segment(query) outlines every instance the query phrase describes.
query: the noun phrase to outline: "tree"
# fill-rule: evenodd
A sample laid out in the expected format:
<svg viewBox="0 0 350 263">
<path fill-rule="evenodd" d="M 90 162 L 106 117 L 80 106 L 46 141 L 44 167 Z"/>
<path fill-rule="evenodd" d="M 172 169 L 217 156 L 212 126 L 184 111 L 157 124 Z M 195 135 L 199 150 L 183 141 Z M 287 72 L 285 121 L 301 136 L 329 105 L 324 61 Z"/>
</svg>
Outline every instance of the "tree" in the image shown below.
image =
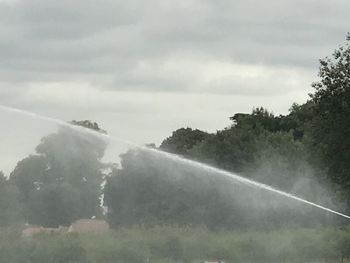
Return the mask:
<svg viewBox="0 0 350 263">
<path fill-rule="evenodd" d="M 306 208 L 301 209 L 298 205 L 285 198 L 279 198 L 275 195 L 263 190 L 242 184 L 225 176 L 178 162 L 148 151 L 134 149 L 129 151 L 121 156 L 121 168 L 113 170 L 107 180 L 104 190 L 104 203 L 108 208 L 107 218 L 112 228 L 129 227 L 136 225 L 151 226 L 159 224 L 166 224 L 186 226 L 205 226 L 214 229 L 276 228 L 290 224 L 304 226 L 322 224 L 322 213 L 318 214 L 319 220 L 311 220 L 319 211 Z M 301 142 L 294 140 L 291 133 L 267 133 L 256 142 L 256 150 L 253 154 L 255 169 L 250 168 L 250 176 L 263 182 L 299 193 L 314 196 L 316 185 L 310 182 L 305 189 L 305 185 L 297 185 L 297 181 L 302 178 L 306 180 L 309 176 L 310 168 L 304 159 L 304 149 Z M 264 172 L 263 176 L 260 172 Z"/>
<path fill-rule="evenodd" d="M 204 140 L 210 137 L 211 135 L 207 133 L 197 129 L 194 130 L 190 128 L 180 128 L 172 133 L 172 136 L 169 137 L 164 140 L 161 144 L 160 149 L 173 153 L 183 155 L 188 155 L 190 150 L 196 145 L 203 141 Z"/>
<path fill-rule="evenodd" d="M 262 133 L 267 132 L 265 131 L 274 132 L 280 130 L 280 118 L 275 116 L 264 108 L 254 108 L 251 114 L 243 113 L 238 113 L 230 118 L 233 122 L 231 126 L 223 130 L 217 132 L 215 135 L 209 136 L 199 143 L 195 145 L 188 151 L 193 158 L 219 167 L 224 169 L 242 173 L 254 168 L 254 154 L 256 151 L 256 138 Z"/>
<path fill-rule="evenodd" d="M 229 117 L 233 122 L 233 126 L 237 128 L 240 128 L 252 130 L 256 131 L 257 133 L 263 130 L 266 130 L 271 132 L 275 132 L 281 130 L 280 123 L 281 116 L 279 117 L 275 117 L 273 113 L 270 112 L 266 109 L 262 107 L 254 108 L 251 114 L 236 113 L 233 117 Z"/>
<path fill-rule="evenodd" d="M 191 149 L 190 153 L 193 158 L 212 165 L 228 170 L 239 172 L 243 172 L 248 166 L 250 167 L 254 162 L 255 143 L 254 139 L 256 135 L 254 131 L 249 128 L 240 126 L 237 127 L 233 126 L 232 127 L 219 131 L 213 136 L 203 141 Z"/>
<path fill-rule="evenodd" d="M 20 223 L 22 220 L 22 211 L 21 206 L 19 202 L 19 193 L 18 189 L 14 186 L 10 185 L 6 177 L 0 171 L 0 227 L 7 226 L 15 225 L 16 223 Z"/>
<path fill-rule="evenodd" d="M 350 193 L 350 128 L 350 46 L 348 42 L 346 45 L 334 51 L 332 58 L 327 58 L 320 60 L 320 66 L 319 73 L 320 81 L 313 84 L 315 92 L 311 97 L 315 105 L 315 112 L 316 116 L 313 123 L 313 142 L 316 147 L 321 149 L 323 162 L 328 170 L 328 174 L 330 178 L 335 184 L 341 188 L 344 195 L 349 197 Z"/>
<path fill-rule="evenodd" d="M 229 228 L 236 228 L 245 226 L 247 213 L 241 213 L 237 211 L 246 209 L 246 204 L 238 194 L 239 189 L 232 188 L 232 183 L 226 178 L 198 169 L 168 159 L 161 156 L 140 150 L 133 150 L 121 155 L 121 169 L 114 170 L 108 179 L 104 191 L 104 201 L 108 208 L 108 220 L 112 227 L 129 227 L 135 225 L 141 225 L 150 226 L 158 224 L 170 224 L 186 226 L 199 226 L 204 225 L 212 229 Z M 228 197 L 234 193 L 237 198 Z M 231 189 L 236 189 L 236 192 Z"/>
<path fill-rule="evenodd" d="M 313 100 L 309 100 L 305 103 L 300 105 L 295 103 L 292 105 L 287 116 L 281 118 L 281 131 L 285 131 L 287 132 L 292 131 L 295 140 L 309 139 L 306 137 L 310 137 L 312 130 L 312 123 L 315 116 L 315 104 Z"/>
<path fill-rule="evenodd" d="M 104 166 L 101 160 L 106 146 L 106 142 L 93 135 L 80 133 L 71 128 L 61 127 L 57 133 L 54 133 L 42 138 L 41 142 L 36 148 L 36 155 L 31 155 L 19 162 L 10 176 L 10 182 L 20 190 L 26 220 L 30 223 L 45 226 L 69 225 L 73 221 L 80 218 L 88 218 L 101 215 L 100 200 L 103 175 L 101 170 Z M 73 125 L 82 125 L 85 127 L 99 131 L 98 124 L 87 121 L 80 122 L 74 121 Z"/>
</svg>

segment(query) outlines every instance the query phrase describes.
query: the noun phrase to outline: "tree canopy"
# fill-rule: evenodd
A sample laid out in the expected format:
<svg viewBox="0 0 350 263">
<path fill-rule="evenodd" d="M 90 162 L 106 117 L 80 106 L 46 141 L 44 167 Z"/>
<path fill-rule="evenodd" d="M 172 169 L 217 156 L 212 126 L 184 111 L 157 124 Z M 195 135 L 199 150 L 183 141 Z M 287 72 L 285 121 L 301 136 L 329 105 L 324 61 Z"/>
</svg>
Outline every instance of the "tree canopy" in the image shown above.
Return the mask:
<svg viewBox="0 0 350 263">
<path fill-rule="evenodd" d="M 350 46 L 348 42 L 347 44 L 334 51 L 332 57 L 320 60 L 319 81 L 312 85 L 315 89 L 315 93 L 311 95 L 312 100 L 315 105 L 314 109 L 315 115 L 312 132 L 313 138 L 313 142 L 316 148 L 320 148 L 323 162 L 330 178 L 338 187 L 345 194 L 349 197 L 350 189 L 350 130 Z"/>
<path fill-rule="evenodd" d="M 51 226 L 68 225 L 75 220 L 81 218 L 88 218 L 101 215 L 100 199 L 101 193 L 101 186 L 103 179 L 102 169 L 104 164 L 101 161 L 106 147 L 106 143 L 100 139 L 90 134 L 81 134 L 74 130 L 66 127 L 61 127 L 57 133 L 54 133 L 42 138 L 41 142 L 36 148 L 36 154 L 27 157 L 18 163 L 16 167 L 10 176 L 10 182 L 20 190 L 20 200 L 25 208 L 23 212 L 26 220 L 30 223 L 45 226 Z M 84 127 L 91 128 L 98 131 L 99 127 L 96 123 L 92 123 L 88 121 L 80 122 L 74 121 L 74 125 L 84 125 Z"/>
</svg>

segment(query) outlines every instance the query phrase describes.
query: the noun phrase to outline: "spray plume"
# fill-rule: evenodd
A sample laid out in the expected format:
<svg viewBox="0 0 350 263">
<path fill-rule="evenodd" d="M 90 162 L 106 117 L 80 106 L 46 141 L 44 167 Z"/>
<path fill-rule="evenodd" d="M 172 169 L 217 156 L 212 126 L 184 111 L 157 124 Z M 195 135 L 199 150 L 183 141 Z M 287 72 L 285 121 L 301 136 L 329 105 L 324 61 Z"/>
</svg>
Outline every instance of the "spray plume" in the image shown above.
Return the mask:
<svg viewBox="0 0 350 263">
<path fill-rule="evenodd" d="M 0 109 L 4 111 L 24 115 L 33 118 L 56 124 L 60 126 L 68 127 L 81 133 L 88 134 L 92 135 L 104 140 L 109 141 L 114 141 L 125 144 L 152 153 L 159 155 L 175 162 L 187 165 L 210 172 L 216 173 L 234 180 L 235 181 L 251 187 L 254 187 L 268 191 L 288 198 L 323 210 L 340 216 L 345 218 L 350 219 L 350 216 L 304 199 L 294 195 L 277 189 L 268 185 L 257 182 L 238 175 L 234 173 L 217 168 L 197 161 L 190 160 L 180 156 L 162 151 L 157 149 L 139 145 L 130 141 L 121 139 L 87 128 L 80 126 L 75 125 L 61 120 L 40 115 L 30 112 L 10 107 L 0 105 Z"/>
</svg>

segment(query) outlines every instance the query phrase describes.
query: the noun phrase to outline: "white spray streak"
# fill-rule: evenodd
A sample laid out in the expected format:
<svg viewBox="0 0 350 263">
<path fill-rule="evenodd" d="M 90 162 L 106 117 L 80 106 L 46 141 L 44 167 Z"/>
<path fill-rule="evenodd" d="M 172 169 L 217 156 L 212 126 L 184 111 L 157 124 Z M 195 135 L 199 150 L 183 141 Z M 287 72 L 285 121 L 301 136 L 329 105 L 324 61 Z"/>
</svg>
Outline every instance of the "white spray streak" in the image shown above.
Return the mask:
<svg viewBox="0 0 350 263">
<path fill-rule="evenodd" d="M 57 124 L 61 126 L 68 127 L 82 133 L 89 134 L 106 140 L 110 140 L 119 142 L 159 155 L 176 162 L 184 164 L 204 170 L 219 174 L 249 186 L 254 187 L 260 188 L 303 203 L 332 213 L 341 216 L 350 220 L 350 216 L 331 209 L 306 200 L 292 194 L 279 190 L 268 185 L 251 180 L 230 172 L 202 163 L 184 158 L 180 156 L 144 146 L 141 146 L 129 141 L 121 139 L 116 138 L 84 127 L 71 124 L 67 122 L 61 120 L 40 115 L 33 113 L 10 107 L 0 105 L 0 109 L 4 111 L 10 112 L 27 116 L 33 118 Z"/>
<path fill-rule="evenodd" d="M 344 214 L 323 206 L 317 204 L 306 200 L 294 195 L 277 189 L 265 184 L 257 182 L 247 178 L 238 175 L 234 173 L 230 172 L 202 163 L 184 158 L 174 154 L 172 154 L 155 149 L 146 147 L 147 146 L 141 146 L 142 149 L 164 155 L 166 158 L 171 159 L 177 162 L 179 162 L 208 171 L 228 177 L 246 185 L 252 186 L 272 192 L 303 203 L 316 207 L 335 214 L 339 215 L 346 218 L 350 219 L 350 216 Z"/>
</svg>

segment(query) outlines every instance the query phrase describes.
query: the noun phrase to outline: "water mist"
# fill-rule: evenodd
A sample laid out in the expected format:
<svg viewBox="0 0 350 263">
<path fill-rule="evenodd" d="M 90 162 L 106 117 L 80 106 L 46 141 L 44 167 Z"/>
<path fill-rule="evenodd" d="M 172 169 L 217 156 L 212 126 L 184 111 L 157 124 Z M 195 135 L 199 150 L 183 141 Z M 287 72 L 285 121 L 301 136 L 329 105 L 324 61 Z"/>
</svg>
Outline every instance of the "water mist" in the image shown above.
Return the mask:
<svg viewBox="0 0 350 263">
<path fill-rule="evenodd" d="M 23 115 L 33 118 L 56 124 L 60 126 L 68 127 L 81 133 L 88 134 L 92 135 L 104 140 L 109 141 L 114 141 L 125 144 L 152 153 L 159 155 L 175 162 L 190 166 L 195 168 L 200 169 L 217 174 L 227 177 L 235 181 L 251 187 L 262 189 L 288 198 L 323 210 L 340 216 L 345 218 L 350 219 L 350 216 L 304 199 L 289 193 L 279 190 L 268 185 L 257 182 L 238 175 L 234 173 L 217 168 L 197 161 L 190 160 L 174 154 L 167 153 L 157 149 L 145 146 L 141 146 L 132 142 L 101 133 L 97 131 L 80 126 L 74 125 L 67 122 L 61 120 L 40 115 L 30 112 L 10 107 L 0 105 L 0 110 Z"/>
</svg>

